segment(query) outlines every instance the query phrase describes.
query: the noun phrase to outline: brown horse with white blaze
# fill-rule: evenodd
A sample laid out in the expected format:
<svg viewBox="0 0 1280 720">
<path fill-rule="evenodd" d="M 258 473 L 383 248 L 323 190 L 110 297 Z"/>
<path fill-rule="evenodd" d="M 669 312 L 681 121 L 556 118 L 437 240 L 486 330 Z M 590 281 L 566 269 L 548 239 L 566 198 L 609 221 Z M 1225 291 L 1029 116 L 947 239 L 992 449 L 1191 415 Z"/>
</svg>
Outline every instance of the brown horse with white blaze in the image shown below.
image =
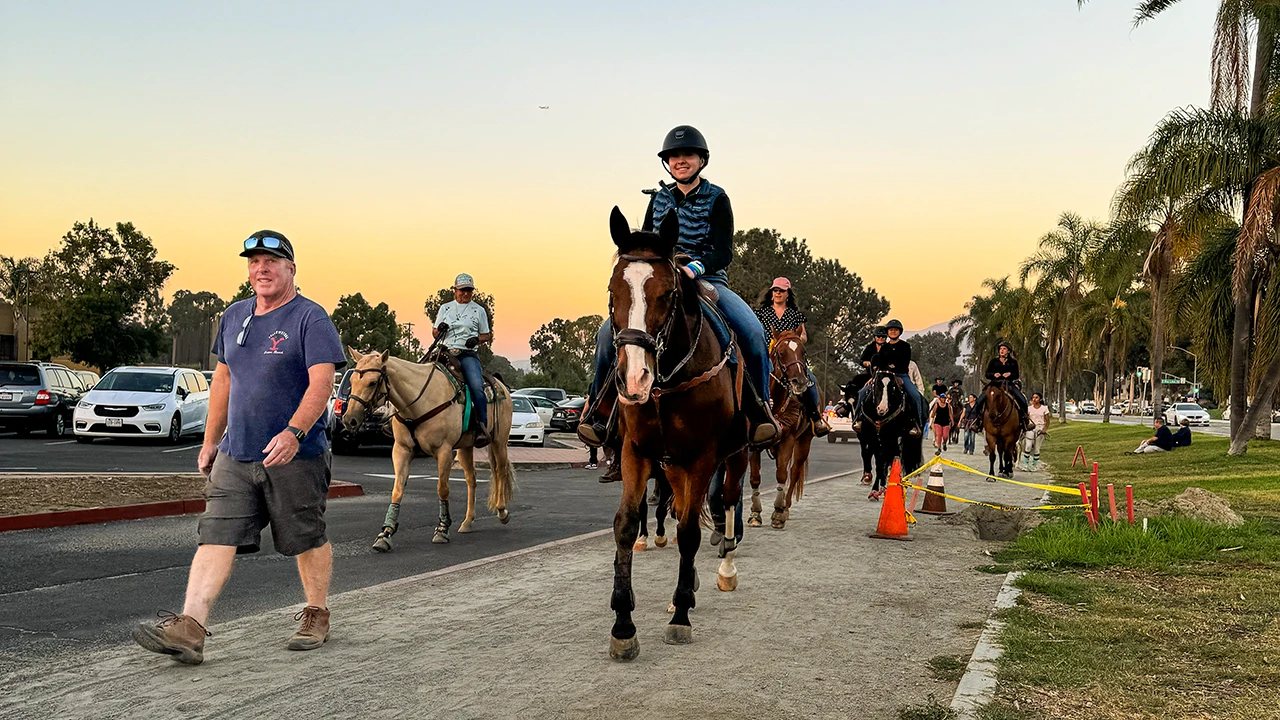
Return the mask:
<svg viewBox="0 0 1280 720">
<path fill-rule="evenodd" d="M 674 255 L 679 229 L 676 213 L 668 213 L 657 233 L 632 231 L 618 207 L 611 214 L 611 235 L 619 254 L 609 283 L 610 313 L 618 355 L 616 381 L 619 386 L 618 430 L 621 440 L 622 499 L 614 520 L 616 555 L 611 608 L 616 612 L 610 640 L 610 656 L 618 660 L 633 660 L 640 650 L 632 613 L 635 605 L 631 569 L 643 497 L 653 464 L 661 462 L 672 491 L 680 559 L 673 614 L 663 639 L 670 644 L 685 644 L 693 640 L 689 612 L 694 606 L 698 582 L 693 562 L 701 539 L 699 520 L 714 472 L 722 462 L 726 467 L 724 498 L 738 498 L 746 465 L 747 421 L 741 410 L 743 372 L 741 364 L 730 364 L 731 348 L 722 347 L 703 311 L 700 285 L 677 264 Z M 717 585 L 724 592 L 736 589 L 735 540 L 731 531 L 722 543 Z M 734 502 L 726 502 L 726 527 L 734 528 Z"/>
<path fill-rule="evenodd" d="M 1013 466 L 1019 453 L 1018 444 L 1022 436 L 1021 421 L 1017 404 L 1006 389 L 1003 382 L 997 381 L 988 385 L 984 390 L 983 425 L 986 443 L 986 449 L 990 462 L 989 475 L 997 475 L 997 459 L 999 463 L 999 476 L 1012 479 L 1013 475 Z"/>
<path fill-rule="evenodd" d="M 801 399 L 810 384 L 804 342 L 796 331 L 786 331 L 774 335 L 770 345 L 770 360 L 773 368 L 770 378 L 771 409 L 779 425 L 779 440 L 773 451 L 776 459 L 776 490 L 771 525 L 774 529 L 784 529 L 793 500 L 802 498 L 813 436 L 813 423 L 806 417 Z M 747 524 L 754 527 L 762 526 L 760 494 L 760 451 L 753 449 L 750 453 L 750 481 L 752 489 L 752 508 Z M 822 407 L 821 395 L 817 406 Z"/>
</svg>

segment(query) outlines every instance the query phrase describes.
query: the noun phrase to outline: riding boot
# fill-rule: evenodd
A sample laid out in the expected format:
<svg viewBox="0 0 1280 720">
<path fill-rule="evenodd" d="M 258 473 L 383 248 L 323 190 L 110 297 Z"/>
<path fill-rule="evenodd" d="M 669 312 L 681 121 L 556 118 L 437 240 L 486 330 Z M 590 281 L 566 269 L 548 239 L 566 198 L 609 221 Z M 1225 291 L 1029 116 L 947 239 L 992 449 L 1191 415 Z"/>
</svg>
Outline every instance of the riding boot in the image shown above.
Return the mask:
<svg viewBox="0 0 1280 720">
<path fill-rule="evenodd" d="M 598 397 L 592 403 L 588 403 L 585 407 L 577 429 L 577 434 L 579 438 L 586 446 L 598 448 L 604 446 L 608 440 L 609 430 L 609 420 L 616 401 L 617 393 L 616 385 L 609 381 L 602 384 Z"/>
<path fill-rule="evenodd" d="M 620 458 L 621 454 L 620 450 L 614 449 L 608 453 L 609 461 L 606 470 L 599 476 L 599 482 L 604 483 L 617 482 L 622 480 L 620 462 Z"/>
<path fill-rule="evenodd" d="M 749 444 L 753 449 L 763 449 L 775 445 L 778 435 L 778 424 L 772 412 L 767 403 L 763 401 L 752 384 L 748 381 L 743 383 L 742 409 L 748 420 L 749 426 L 748 438 Z"/>
<path fill-rule="evenodd" d="M 487 429 L 484 424 L 477 423 L 474 428 L 473 448 L 478 449 L 486 447 L 490 444 L 492 439 Z"/>
<path fill-rule="evenodd" d="M 813 434 L 815 438 L 825 437 L 830 432 L 830 428 L 825 418 L 818 408 L 811 397 L 806 392 L 803 402 L 807 417 L 810 421 Z"/>
</svg>

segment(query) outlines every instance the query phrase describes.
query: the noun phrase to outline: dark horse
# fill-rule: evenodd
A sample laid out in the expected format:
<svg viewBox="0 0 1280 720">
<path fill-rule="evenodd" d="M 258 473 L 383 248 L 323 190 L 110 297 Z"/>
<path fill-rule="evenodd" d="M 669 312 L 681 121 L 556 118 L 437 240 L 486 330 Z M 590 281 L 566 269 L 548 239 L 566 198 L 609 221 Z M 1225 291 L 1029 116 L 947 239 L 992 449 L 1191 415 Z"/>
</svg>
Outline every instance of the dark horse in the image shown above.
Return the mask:
<svg viewBox="0 0 1280 720">
<path fill-rule="evenodd" d="M 854 408 L 854 420 L 861 418 L 863 431 L 859 442 L 871 441 L 875 447 L 876 475 L 874 485 L 868 499 L 879 500 L 883 495 L 887 486 L 888 472 L 895 458 L 901 458 L 903 475 L 914 471 L 920 466 L 922 453 L 922 437 L 912 437 L 909 432 L 911 427 L 910 414 L 915 411 L 908 406 L 909 398 L 894 374 L 878 370 L 872 377 L 872 385 L 860 406 Z"/>
<path fill-rule="evenodd" d="M 770 359 L 773 369 L 770 378 L 771 408 L 779 424 L 779 440 L 772 452 L 776 462 L 776 489 L 771 525 L 774 529 L 783 529 L 789 517 L 789 510 L 794 499 L 802 498 L 813 434 L 813 424 L 805 414 L 801 398 L 810 386 L 804 342 L 796 331 L 787 331 L 774 335 L 770 345 Z M 752 508 L 748 524 L 755 527 L 762 525 L 760 495 L 760 451 L 753 449 L 750 453 L 750 482 L 752 489 Z M 822 407 L 820 394 L 818 406 Z"/>
<path fill-rule="evenodd" d="M 610 313 L 619 357 L 614 379 L 618 386 L 618 431 L 621 441 L 622 501 L 613 521 L 616 548 L 614 586 L 610 602 L 616 617 L 611 633 L 610 656 L 619 660 L 634 659 L 640 649 L 632 614 L 635 604 L 632 582 L 633 543 L 637 534 L 647 481 L 655 463 L 661 463 L 672 489 L 680 560 L 678 579 L 672 602 L 674 610 L 663 640 L 672 645 L 692 642 L 689 612 L 694 606 L 698 583 L 693 561 L 701 540 L 700 515 L 715 470 L 724 462 L 725 527 L 731 528 L 746 465 L 747 421 L 740 409 L 744 377 L 742 363 L 729 364 L 733 346 L 723 348 L 704 313 L 700 285 L 679 267 L 674 256 L 679 221 L 674 212 L 667 215 L 657 233 L 633 232 L 616 206 L 610 219 L 611 235 L 619 253 L 609 285 Z M 734 532 L 727 533 L 720 546 L 721 562 L 716 585 L 728 592 L 737 587 Z"/>
<path fill-rule="evenodd" d="M 1011 397 L 1003 382 L 996 381 L 988 385 L 984 391 L 983 428 L 985 433 L 986 449 L 990 462 L 989 475 L 996 475 L 997 454 L 999 461 L 999 476 L 1012 479 L 1013 475 L 1013 466 L 1019 452 L 1018 443 L 1022 435 L 1021 422 L 1016 401 Z"/>
<path fill-rule="evenodd" d="M 869 486 L 873 484 L 874 470 L 874 463 L 876 456 L 878 440 L 874 427 L 867 425 L 857 434 L 863 467 L 861 484 Z M 836 405 L 836 414 L 841 417 L 848 417 L 852 415 L 853 420 L 857 419 L 855 407 L 859 389 L 865 385 L 870 379 L 870 374 L 865 372 L 856 376 L 842 388 L 843 400 Z M 880 468 L 881 480 L 887 478 L 888 468 Z"/>
</svg>

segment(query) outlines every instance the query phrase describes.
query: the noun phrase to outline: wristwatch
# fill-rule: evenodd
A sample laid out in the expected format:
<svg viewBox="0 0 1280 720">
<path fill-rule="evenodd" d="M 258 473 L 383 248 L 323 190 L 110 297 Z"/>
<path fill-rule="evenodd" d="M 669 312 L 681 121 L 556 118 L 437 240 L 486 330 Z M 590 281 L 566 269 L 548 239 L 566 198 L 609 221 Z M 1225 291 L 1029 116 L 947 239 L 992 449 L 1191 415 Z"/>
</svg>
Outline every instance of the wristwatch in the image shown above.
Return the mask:
<svg viewBox="0 0 1280 720">
<path fill-rule="evenodd" d="M 286 430 L 293 434 L 297 439 L 300 442 L 304 441 L 307 436 L 307 432 L 301 429 L 297 428 L 293 426 L 287 426 Z"/>
</svg>

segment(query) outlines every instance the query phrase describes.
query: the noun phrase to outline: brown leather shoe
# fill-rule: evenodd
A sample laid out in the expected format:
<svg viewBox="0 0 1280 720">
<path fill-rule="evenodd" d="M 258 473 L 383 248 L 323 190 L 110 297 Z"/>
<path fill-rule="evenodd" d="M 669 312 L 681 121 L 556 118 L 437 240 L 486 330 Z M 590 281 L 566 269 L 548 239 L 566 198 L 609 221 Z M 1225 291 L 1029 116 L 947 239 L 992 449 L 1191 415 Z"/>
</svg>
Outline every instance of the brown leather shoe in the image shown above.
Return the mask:
<svg viewBox="0 0 1280 720">
<path fill-rule="evenodd" d="M 298 631 L 291 637 L 287 646 L 289 650 L 310 650 L 318 648 L 326 642 L 329 636 L 329 630 L 330 610 L 312 606 L 307 606 L 295 616 L 294 620 L 301 620 L 301 625 Z"/>
<path fill-rule="evenodd" d="M 486 428 L 482 426 L 477 426 L 474 431 L 473 447 L 476 449 L 480 449 L 488 446 L 491 442 L 491 437 Z"/>
<path fill-rule="evenodd" d="M 604 483 L 618 482 L 622 480 L 620 465 L 620 452 L 616 451 L 612 453 L 610 461 L 606 470 L 599 478 L 599 482 Z"/>
<path fill-rule="evenodd" d="M 203 649 L 205 638 L 212 635 L 198 622 L 192 617 L 184 615 L 176 615 L 167 611 L 161 611 L 156 614 L 162 619 L 156 623 L 140 623 L 132 630 L 132 636 L 140 646 L 153 652 L 172 655 L 176 661 L 191 665 L 197 665 L 203 662 Z"/>
</svg>

